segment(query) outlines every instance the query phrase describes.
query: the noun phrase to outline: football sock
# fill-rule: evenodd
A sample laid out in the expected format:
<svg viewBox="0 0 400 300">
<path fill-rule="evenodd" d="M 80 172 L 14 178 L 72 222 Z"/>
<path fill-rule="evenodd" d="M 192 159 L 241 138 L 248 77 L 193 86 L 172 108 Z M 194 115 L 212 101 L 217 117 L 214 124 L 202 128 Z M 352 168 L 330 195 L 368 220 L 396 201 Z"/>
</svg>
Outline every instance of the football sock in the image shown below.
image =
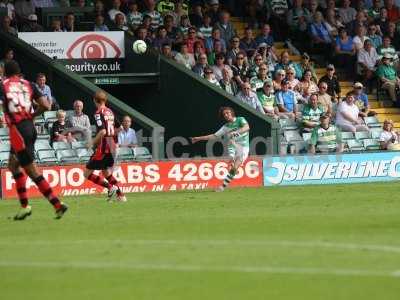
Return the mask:
<svg viewBox="0 0 400 300">
<path fill-rule="evenodd" d="M 48 200 L 54 207 L 55 209 L 59 209 L 61 207 L 61 203 L 57 196 L 56 197 L 52 189 L 49 184 L 42 175 L 41 175 L 34 179 L 33 180 L 39 189 L 40 191 Z"/>
<path fill-rule="evenodd" d="M 20 172 L 20 173 L 13 174 L 14 179 L 16 183 L 16 187 L 19 200 L 22 208 L 26 208 L 28 204 L 28 200 L 26 187 L 26 183 L 27 177 L 24 173 Z"/>
<path fill-rule="evenodd" d="M 122 195 L 122 193 L 117 184 L 118 184 L 118 183 L 114 176 L 112 175 L 110 175 L 107 177 L 106 178 L 109 184 L 117 186 L 118 188 L 117 192 L 116 192 L 118 196 Z"/>
<path fill-rule="evenodd" d="M 111 187 L 110 183 L 105 181 L 103 177 L 96 175 L 92 173 L 88 176 L 88 180 L 89 180 L 96 184 L 104 187 L 109 188 Z"/>
<path fill-rule="evenodd" d="M 222 187 L 225 188 L 228 186 L 233 179 L 235 175 L 236 172 L 233 170 L 231 170 L 227 175 L 224 180 L 223 183 Z"/>
</svg>

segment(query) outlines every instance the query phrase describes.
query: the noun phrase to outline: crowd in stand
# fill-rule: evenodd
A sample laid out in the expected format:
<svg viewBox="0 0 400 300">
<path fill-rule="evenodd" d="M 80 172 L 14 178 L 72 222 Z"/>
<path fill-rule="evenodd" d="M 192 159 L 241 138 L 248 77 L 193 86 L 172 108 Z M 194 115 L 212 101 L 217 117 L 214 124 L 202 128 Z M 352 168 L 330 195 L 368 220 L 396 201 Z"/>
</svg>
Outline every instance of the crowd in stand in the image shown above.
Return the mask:
<svg viewBox="0 0 400 300">
<path fill-rule="evenodd" d="M 376 114 L 369 107 L 367 93 L 377 88 L 385 90 L 394 105 L 398 105 L 400 81 L 398 74 L 400 66 L 398 52 L 400 48 L 400 0 L 335 1 L 331 0 L 257 0 L 235 1 L 201 0 L 186 1 L 180 0 L 113 0 L 109 3 L 101 0 L 91 1 L 79 0 L 71 3 L 67 0 L 56 2 L 50 1 L 0 0 L 0 6 L 7 7 L 8 15 L 3 21 L 2 30 L 14 35 L 21 31 L 80 31 L 73 13 L 67 13 L 62 19 L 54 18 L 48 29 L 39 24 L 34 8 L 58 6 L 94 7 L 92 31 L 122 30 L 136 39 L 142 40 L 166 57 L 174 60 L 210 83 L 254 108 L 261 113 L 275 119 L 292 119 L 301 124 L 302 132 L 310 132 L 321 124 L 320 117 L 329 118 L 329 123 L 343 131 L 357 132 L 369 129 L 363 119 Z M 233 26 L 228 5 L 233 3 L 242 9 L 241 16 L 247 25 L 240 37 Z M 344 71 L 339 77 L 355 82 L 353 92 L 342 96 L 336 69 Z M 318 82 L 313 60 L 326 67 L 326 73 Z M 284 41 L 289 50 L 281 52 L 273 46 L 276 41 Z M 291 56 L 299 53 L 302 61 L 292 61 Z"/>
</svg>

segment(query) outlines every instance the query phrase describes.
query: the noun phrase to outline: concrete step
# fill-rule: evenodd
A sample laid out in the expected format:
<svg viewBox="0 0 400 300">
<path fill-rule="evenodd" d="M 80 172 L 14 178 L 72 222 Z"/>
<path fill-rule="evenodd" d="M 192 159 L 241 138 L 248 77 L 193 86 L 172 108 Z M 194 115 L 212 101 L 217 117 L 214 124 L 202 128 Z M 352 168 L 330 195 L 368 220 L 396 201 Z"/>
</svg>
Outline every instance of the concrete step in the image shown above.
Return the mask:
<svg viewBox="0 0 400 300">
<path fill-rule="evenodd" d="M 400 122 L 400 114 L 378 114 L 377 117 L 380 122 L 382 122 L 386 119 L 390 119 L 394 121 L 395 122 Z"/>
<path fill-rule="evenodd" d="M 377 108 L 373 110 L 379 114 L 400 114 L 400 108 Z"/>
</svg>

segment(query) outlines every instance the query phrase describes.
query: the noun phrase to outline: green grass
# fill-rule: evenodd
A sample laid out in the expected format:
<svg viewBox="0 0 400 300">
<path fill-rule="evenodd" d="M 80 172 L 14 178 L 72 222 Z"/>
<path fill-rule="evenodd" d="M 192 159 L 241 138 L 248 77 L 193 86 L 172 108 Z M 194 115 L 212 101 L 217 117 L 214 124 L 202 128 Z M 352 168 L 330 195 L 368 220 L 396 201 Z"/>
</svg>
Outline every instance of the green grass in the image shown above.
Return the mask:
<svg viewBox="0 0 400 300">
<path fill-rule="evenodd" d="M 15 222 L 7 219 L 17 211 L 16 201 L 0 201 L 0 299 L 194 299 L 324 299 L 362 299 L 397 300 L 400 296 L 400 216 L 399 187 L 397 183 L 383 184 L 371 184 L 266 188 L 254 189 L 232 189 L 224 193 L 202 192 L 152 193 L 127 195 L 130 202 L 107 204 L 103 196 L 72 198 L 65 198 L 71 209 L 62 221 L 53 220 L 52 208 L 44 201 L 33 201 L 33 215 L 24 222 Z"/>
</svg>

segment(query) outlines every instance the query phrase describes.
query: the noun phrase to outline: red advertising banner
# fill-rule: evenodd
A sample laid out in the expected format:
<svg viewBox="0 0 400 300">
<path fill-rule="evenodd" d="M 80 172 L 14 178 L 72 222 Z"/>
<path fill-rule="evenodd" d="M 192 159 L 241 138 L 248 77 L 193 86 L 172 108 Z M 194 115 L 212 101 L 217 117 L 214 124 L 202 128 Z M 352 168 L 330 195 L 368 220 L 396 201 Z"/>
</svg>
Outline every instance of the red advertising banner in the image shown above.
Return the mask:
<svg viewBox="0 0 400 300">
<path fill-rule="evenodd" d="M 123 163 L 117 166 L 114 171 L 114 176 L 120 182 L 120 186 L 124 193 L 137 192 L 154 192 L 184 190 L 193 190 L 210 189 L 218 187 L 227 174 L 228 166 L 228 161 L 214 160 L 187 160 L 183 161 L 167 161 L 157 162 Z M 104 188 L 98 186 L 85 179 L 83 175 L 84 165 L 72 165 L 68 166 L 58 166 L 38 167 L 48 181 L 56 193 L 62 196 L 71 196 L 91 194 L 105 193 Z M 262 186 L 263 182 L 262 173 L 262 161 L 257 158 L 252 159 L 248 159 L 238 171 L 238 173 L 230 186 L 246 186 L 255 187 Z M 12 198 L 16 198 L 15 183 L 10 172 L 2 168 L 1 173 L 2 199 Z M 27 192 L 30 197 L 42 196 L 33 182 L 28 178 L 27 185 Z"/>
</svg>

